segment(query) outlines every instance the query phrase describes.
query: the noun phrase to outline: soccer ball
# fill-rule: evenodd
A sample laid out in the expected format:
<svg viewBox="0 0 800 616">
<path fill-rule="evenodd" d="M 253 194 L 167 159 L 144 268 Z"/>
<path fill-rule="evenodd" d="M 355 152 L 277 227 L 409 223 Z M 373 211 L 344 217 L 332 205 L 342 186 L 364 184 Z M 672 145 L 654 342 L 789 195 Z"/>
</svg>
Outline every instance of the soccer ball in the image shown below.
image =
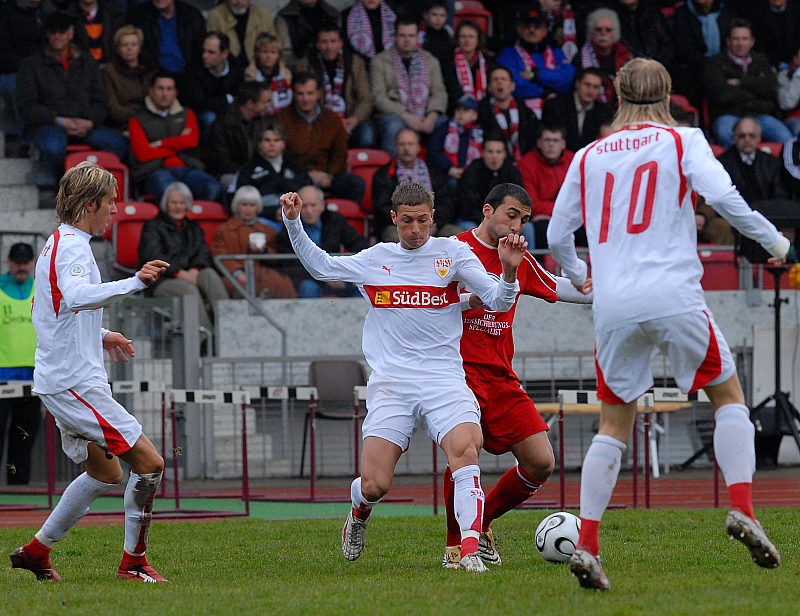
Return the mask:
<svg viewBox="0 0 800 616">
<path fill-rule="evenodd" d="M 579 518 L 570 513 L 562 511 L 548 515 L 537 527 L 535 538 L 537 548 L 542 557 L 549 562 L 560 563 L 567 562 L 575 550 L 578 540 L 581 523 Z"/>
</svg>

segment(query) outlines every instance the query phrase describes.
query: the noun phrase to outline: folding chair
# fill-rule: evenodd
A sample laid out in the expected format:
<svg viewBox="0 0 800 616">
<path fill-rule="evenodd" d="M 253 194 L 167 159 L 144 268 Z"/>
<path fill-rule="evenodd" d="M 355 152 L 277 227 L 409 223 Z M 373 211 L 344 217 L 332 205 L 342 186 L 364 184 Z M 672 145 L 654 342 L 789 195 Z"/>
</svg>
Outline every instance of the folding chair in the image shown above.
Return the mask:
<svg viewBox="0 0 800 616">
<path fill-rule="evenodd" d="M 210 201 L 198 200 L 194 200 L 191 208 L 187 209 L 187 218 L 197 221 L 200 225 L 204 232 L 206 243 L 211 250 L 215 230 L 222 222 L 227 221 L 229 217 L 221 203 Z"/>
</svg>

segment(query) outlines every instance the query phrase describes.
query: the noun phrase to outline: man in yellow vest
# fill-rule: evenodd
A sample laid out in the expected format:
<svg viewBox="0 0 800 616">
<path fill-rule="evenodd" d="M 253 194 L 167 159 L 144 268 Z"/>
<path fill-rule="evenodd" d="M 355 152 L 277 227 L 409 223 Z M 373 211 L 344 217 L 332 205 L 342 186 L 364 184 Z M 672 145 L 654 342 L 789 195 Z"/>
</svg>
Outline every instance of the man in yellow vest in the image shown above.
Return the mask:
<svg viewBox="0 0 800 616">
<path fill-rule="evenodd" d="M 0 277 L 0 381 L 32 381 L 36 340 L 35 332 L 31 319 L 31 309 L 33 293 L 34 249 L 27 243 L 16 243 L 11 247 L 8 257 L 9 271 Z M 6 470 L 7 484 L 29 484 L 32 448 L 41 422 L 41 405 L 38 397 L 0 399 L 0 460 L 2 457 L 6 430 L 8 443 Z"/>
</svg>

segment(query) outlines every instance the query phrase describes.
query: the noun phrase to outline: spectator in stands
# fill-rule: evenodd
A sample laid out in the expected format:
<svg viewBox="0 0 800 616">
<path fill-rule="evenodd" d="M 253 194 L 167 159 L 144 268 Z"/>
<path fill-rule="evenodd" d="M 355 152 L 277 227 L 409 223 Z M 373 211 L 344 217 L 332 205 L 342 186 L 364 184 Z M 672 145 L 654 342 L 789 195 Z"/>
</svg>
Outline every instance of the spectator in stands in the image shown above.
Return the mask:
<svg viewBox="0 0 800 616">
<path fill-rule="evenodd" d="M 489 75 L 498 64 L 485 53 L 485 35 L 477 23 L 466 18 L 457 25 L 455 33 L 455 38 L 457 46 L 447 60 L 441 64 L 444 82 L 447 90 L 449 103 L 448 112 L 452 113 L 455 102 L 465 95 L 472 96 L 475 100 L 480 101 L 487 96 L 488 90 Z"/>
<path fill-rule="evenodd" d="M 419 135 L 414 129 L 404 128 L 397 133 L 395 147 L 396 155 L 388 163 L 377 169 L 373 177 L 372 188 L 372 195 L 374 211 L 375 235 L 382 241 L 395 242 L 400 241 L 396 228 L 392 221 L 390 213 L 392 209 L 391 195 L 399 183 L 407 181 L 418 182 L 430 190 L 436 189 L 436 201 L 434 211 L 434 229 L 431 235 L 444 236 L 454 235 L 462 230 L 454 223 L 456 212 L 445 175 L 435 167 L 429 167 L 419 156 L 421 149 L 421 140 Z"/>
<path fill-rule="evenodd" d="M 319 27 L 330 20 L 340 24 L 340 15 L 338 10 L 324 0 L 289 0 L 288 4 L 278 11 L 275 21 L 275 27 L 283 46 L 283 59 L 292 69 L 296 60 L 306 55 L 307 51 L 313 46 Z"/>
<path fill-rule="evenodd" d="M 535 231 L 535 240 L 534 245 L 536 249 L 544 249 L 548 248 L 547 237 L 547 229 L 552 213 L 555 200 L 574 156 L 573 152 L 566 150 L 565 129 L 558 125 L 548 125 L 543 123 L 540 127 L 535 150 L 528 153 L 517 164 L 523 180 L 523 185 L 533 201 L 531 218 Z"/>
<path fill-rule="evenodd" d="M 131 146 L 131 180 L 137 188 L 154 195 L 157 200 L 161 198 L 167 186 L 178 179 L 188 185 L 192 193 L 202 200 L 215 200 L 220 192 L 220 184 L 214 177 L 205 172 L 198 148 L 198 124 L 193 110 L 182 106 L 177 98 L 178 93 L 175 78 L 171 73 L 160 71 L 153 76 L 145 103 L 145 108 L 136 114 L 129 122 L 129 131 Z"/>
<path fill-rule="evenodd" d="M 600 126 L 605 123 L 610 124 L 613 118 L 614 113 L 610 106 L 597 100 L 602 86 L 603 73 L 598 68 L 591 67 L 577 71 L 574 91 L 562 94 L 545 102 L 543 108 L 543 123 L 564 126 L 566 133 L 566 149 L 575 152 L 598 138 Z"/>
<path fill-rule="evenodd" d="M 367 67 L 362 57 L 345 48 L 339 28 L 335 23 L 329 22 L 320 27 L 314 49 L 296 63 L 299 72 L 310 72 L 317 76 L 324 89 L 324 106 L 338 115 L 341 119 L 348 137 L 350 148 L 368 148 L 373 146 L 375 139 L 374 129 L 369 119 L 374 107 L 374 101 L 368 75 Z"/>
<path fill-rule="evenodd" d="M 46 25 L 48 44 L 43 48 L 21 61 L 18 77 L 18 104 L 24 120 L 26 129 L 33 138 L 33 142 L 40 150 L 47 177 L 38 179 L 41 184 L 55 184 L 63 173 L 68 142 L 86 144 L 94 149 L 109 151 L 123 157 L 127 150 L 127 143 L 122 135 L 102 125 L 108 114 L 105 90 L 97 62 L 87 53 L 72 45 L 74 31 L 72 15 L 62 11 L 57 11 L 47 16 Z"/>
<path fill-rule="evenodd" d="M 269 119 L 263 126 L 256 150 L 248 162 L 239 169 L 227 189 L 229 197 L 241 186 L 254 186 L 260 191 L 263 208 L 263 222 L 278 230 L 282 229 L 282 222 L 279 199 L 281 195 L 287 192 L 296 192 L 303 186 L 314 183 L 305 169 L 294 164 L 285 157 L 286 141 L 284 128 L 276 119 Z"/>
<path fill-rule="evenodd" d="M 378 127 L 381 148 L 394 155 L 395 136 L 401 128 L 409 127 L 421 134 L 430 135 L 439 121 L 444 122 L 442 116 L 447 110 L 447 93 L 444 86 L 439 62 L 428 52 L 417 47 L 418 24 L 407 18 L 401 18 L 396 21 L 397 29 L 394 45 L 375 56 L 370 65 L 373 93 L 377 115 L 375 119 Z"/>
<path fill-rule="evenodd" d="M 560 48 L 570 63 L 578 51 L 576 21 L 571 4 L 560 0 L 539 0 L 539 6 L 546 22 L 548 30 L 547 41 L 548 45 Z"/>
<path fill-rule="evenodd" d="M 342 12 L 342 22 L 351 50 L 368 62 L 379 53 L 393 46 L 395 39 L 395 25 L 397 17 L 394 11 L 382 0 L 355 0 L 354 4 Z"/>
<path fill-rule="evenodd" d="M 713 131 L 718 143 L 727 149 L 733 144 L 733 127 L 739 117 L 753 115 L 761 126 L 761 131 L 767 141 L 783 142 L 793 137 L 790 130 L 774 115 L 778 110 L 776 97 L 777 79 L 766 55 L 752 51 L 755 42 L 749 22 L 736 18 L 732 23 L 725 50 L 713 57 L 706 65 L 705 78 L 710 111 L 713 119 Z"/>
<path fill-rule="evenodd" d="M 368 246 L 367 240 L 352 227 L 344 216 L 338 212 L 327 209 L 324 193 L 315 186 L 309 185 L 302 188 L 298 193 L 303 201 L 300 217 L 305 231 L 317 246 L 329 253 L 357 253 Z M 358 288 L 355 284 L 338 281 L 319 282 L 312 277 L 299 261 L 290 261 L 283 267 L 294 283 L 297 290 L 297 296 L 301 298 L 340 297 L 355 297 L 361 295 Z M 288 233 L 285 228 L 279 234 L 277 241 L 280 253 L 294 254 Z"/>
<path fill-rule="evenodd" d="M 33 246 L 26 243 L 14 243 L 8 252 L 8 271 L 0 277 L 0 311 L 4 315 L 0 322 L 0 381 L 32 381 L 36 346 L 36 333 L 31 318 L 31 306 L 33 298 L 35 259 Z M 42 415 L 40 399 L 36 396 L 0 399 L 0 460 L 7 439 L 6 477 L 8 485 L 27 485 L 30 479 L 32 451 L 41 423 Z"/>
<path fill-rule="evenodd" d="M 223 191 L 227 188 L 237 170 L 251 158 L 256 149 L 272 92 L 261 82 L 245 82 L 240 88 L 236 98 L 214 122 L 210 128 L 208 153 L 209 171 L 220 179 Z"/>
<path fill-rule="evenodd" d="M 249 0 L 225 0 L 209 11 L 206 24 L 208 31 L 218 31 L 227 35 L 230 42 L 229 48 L 231 56 L 241 64 L 246 66 L 254 57 L 254 50 L 257 37 L 263 33 L 276 34 L 272 18 L 267 10 Z"/>
<path fill-rule="evenodd" d="M 134 5 L 130 11 L 129 17 L 132 24 L 140 28 L 144 33 L 144 53 L 154 63 L 160 67 L 179 75 L 189 63 L 201 60 L 203 37 L 206 31 L 205 21 L 199 10 L 183 0 L 147 0 Z"/>
<path fill-rule="evenodd" d="M 753 23 L 755 36 L 757 43 L 757 50 L 766 54 L 772 66 L 777 68 L 786 63 L 792 58 L 800 44 L 800 7 L 795 1 L 781 0 L 759 0 L 759 10 Z"/>
<path fill-rule="evenodd" d="M 225 254 L 270 254 L 279 252 L 277 245 L 277 232 L 270 226 L 262 222 L 257 218 L 263 207 L 260 193 L 256 187 L 244 185 L 236 190 L 231 205 L 232 215 L 230 219 L 218 226 L 215 230 L 211 251 L 213 257 Z M 253 266 L 255 287 L 248 290 L 255 295 L 262 298 L 293 298 L 297 296 L 292 280 L 286 275 L 278 271 L 280 263 L 267 261 L 253 260 Z M 225 260 L 223 264 L 241 286 L 247 289 L 245 263 L 240 260 Z M 226 277 L 223 281 L 228 291 L 234 298 L 242 297 Z"/>
<path fill-rule="evenodd" d="M 505 47 L 498 56 L 498 63 L 506 67 L 511 71 L 515 84 L 516 95 L 523 99 L 528 107 L 540 118 L 544 99 L 550 94 L 565 92 L 571 88 L 574 79 L 575 69 L 567 60 L 561 49 L 550 47 L 546 41 L 548 31 L 546 22 L 540 10 L 528 8 L 519 12 L 517 23 L 517 39 L 513 46 Z"/>
<path fill-rule="evenodd" d="M 17 102 L 17 74 L 21 60 L 39 50 L 46 44 L 47 40 L 44 24 L 45 17 L 57 9 L 51 0 L 8 0 L 0 4 L 0 97 L 4 97 L 7 105 L 10 105 L 15 126 L 7 125 L 3 127 L 6 133 L 18 136 L 23 133 L 23 122 Z"/>
<path fill-rule="evenodd" d="M 598 100 L 605 103 L 612 101 L 615 97 L 613 81 L 617 71 L 626 63 L 633 58 L 633 53 L 620 41 L 621 29 L 618 16 L 612 9 L 600 8 L 590 13 L 586 20 L 587 40 L 573 61 L 577 68 L 597 67 L 604 73 L 603 84 Z"/>
<path fill-rule="evenodd" d="M 453 117 L 438 126 L 430 138 L 426 156 L 429 167 L 435 166 L 447 176 L 449 187 L 451 194 L 456 194 L 458 183 L 466 167 L 474 161 L 480 159 L 483 140 L 483 129 L 477 124 L 478 114 L 478 102 L 471 96 L 465 95 L 456 102 Z"/>
<path fill-rule="evenodd" d="M 156 217 L 146 222 L 142 229 L 138 251 L 140 264 L 153 260 L 155 254 L 168 260 L 169 267 L 159 280 L 147 289 L 153 297 L 168 297 L 178 295 L 195 295 L 198 300 L 198 314 L 200 326 L 211 333 L 213 327 L 211 317 L 214 301 L 230 298 L 218 272 L 213 268 L 210 252 L 205 240 L 204 232 L 199 223 L 186 217 L 186 212 L 192 208 L 193 196 L 188 186 L 182 182 L 171 182 L 166 188 L 160 200 L 160 210 Z"/>
<path fill-rule="evenodd" d="M 112 60 L 114 50 L 113 39 L 115 32 L 125 24 L 125 15 L 123 7 L 115 0 L 71 0 L 67 6 L 66 10 L 74 15 L 76 27 L 75 42 L 80 48 L 88 51 L 97 62 L 104 64 Z"/>
<path fill-rule="evenodd" d="M 646 57 L 658 60 L 669 70 L 673 61 L 675 51 L 672 37 L 663 15 L 657 6 L 645 0 L 617 0 L 616 11 L 621 25 L 621 43 L 625 46 L 637 57 Z"/>
<path fill-rule="evenodd" d="M 800 49 L 797 49 L 787 65 L 782 67 L 777 75 L 777 99 L 779 107 L 786 115 L 784 122 L 790 130 L 796 136 L 800 131 Z"/>
<path fill-rule="evenodd" d="M 452 61 L 454 31 L 452 26 L 447 23 L 448 16 L 447 3 L 443 0 L 432 0 L 424 11 L 423 20 L 420 24 L 418 36 L 418 46 L 430 53 L 438 60 L 443 70 L 447 63 Z"/>
<path fill-rule="evenodd" d="M 202 61 L 189 63 L 181 80 L 183 84 L 181 96 L 185 104 L 195 112 L 200 130 L 200 144 L 204 151 L 209 129 L 214 121 L 233 100 L 244 80 L 244 67 L 230 57 L 228 36 L 220 32 L 210 31 L 204 35 L 202 46 Z"/>
<path fill-rule="evenodd" d="M 268 115 L 272 115 L 281 109 L 290 106 L 292 99 L 292 91 L 291 87 L 292 73 L 283 61 L 280 41 L 274 35 L 267 33 L 258 34 L 254 47 L 253 58 L 245 71 L 245 81 L 255 81 L 264 83 L 270 89 L 272 93 L 267 110 Z"/>
<path fill-rule="evenodd" d="M 364 179 L 347 172 L 347 134 L 340 118 L 332 111 L 320 105 L 321 93 L 319 79 L 310 73 L 301 73 L 294 76 L 292 105 L 280 111 L 275 117 L 283 125 L 286 136 L 287 154 L 293 162 L 306 169 L 316 185 L 331 195 L 350 199 L 361 203 L 365 189 Z"/>
<path fill-rule="evenodd" d="M 157 67 L 141 55 L 143 36 L 142 30 L 130 24 L 117 30 L 114 36 L 114 53 L 111 60 L 103 66 L 102 73 L 108 99 L 109 115 L 108 124 L 116 130 L 127 133 L 128 122 L 136 113 L 143 109 L 151 78 L 155 74 Z"/>
<path fill-rule="evenodd" d="M 522 185 L 522 178 L 519 171 L 510 158 L 506 146 L 506 142 L 503 136 L 499 134 L 488 134 L 484 139 L 482 155 L 480 159 L 473 161 L 465 170 L 458 184 L 458 207 L 457 224 L 465 230 L 478 226 L 483 219 L 482 207 L 485 202 L 485 197 L 493 187 L 503 183 L 510 183 Z"/>
<path fill-rule="evenodd" d="M 479 122 L 486 132 L 498 132 L 506 138 L 507 149 L 512 162 L 516 162 L 535 146 L 536 133 L 538 121 L 534 114 L 525 104 L 523 100 L 514 94 L 515 85 L 510 70 L 503 66 L 499 66 L 490 72 L 489 81 L 488 95 L 479 104 Z"/>
<path fill-rule="evenodd" d="M 734 16 L 732 9 L 725 3 L 720 0 L 688 0 L 683 4 L 677 7 L 674 16 L 673 36 L 675 43 L 675 57 L 672 74 L 674 91 L 686 95 L 692 105 L 698 109 L 702 109 L 702 100 L 706 93 L 704 81 L 697 78 L 697 71 L 702 70 L 706 62 L 724 49 L 724 39 Z"/>
</svg>

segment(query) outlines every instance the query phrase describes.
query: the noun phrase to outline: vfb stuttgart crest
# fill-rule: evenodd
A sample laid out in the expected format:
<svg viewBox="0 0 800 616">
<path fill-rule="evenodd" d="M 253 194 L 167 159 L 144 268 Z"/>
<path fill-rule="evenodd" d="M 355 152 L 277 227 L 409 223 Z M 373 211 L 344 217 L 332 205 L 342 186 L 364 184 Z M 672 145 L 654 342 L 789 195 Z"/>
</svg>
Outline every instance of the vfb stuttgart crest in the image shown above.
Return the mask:
<svg viewBox="0 0 800 616">
<path fill-rule="evenodd" d="M 452 265 L 451 258 L 439 258 L 435 260 L 435 268 L 440 277 L 443 279 L 447 276 Z"/>
</svg>

